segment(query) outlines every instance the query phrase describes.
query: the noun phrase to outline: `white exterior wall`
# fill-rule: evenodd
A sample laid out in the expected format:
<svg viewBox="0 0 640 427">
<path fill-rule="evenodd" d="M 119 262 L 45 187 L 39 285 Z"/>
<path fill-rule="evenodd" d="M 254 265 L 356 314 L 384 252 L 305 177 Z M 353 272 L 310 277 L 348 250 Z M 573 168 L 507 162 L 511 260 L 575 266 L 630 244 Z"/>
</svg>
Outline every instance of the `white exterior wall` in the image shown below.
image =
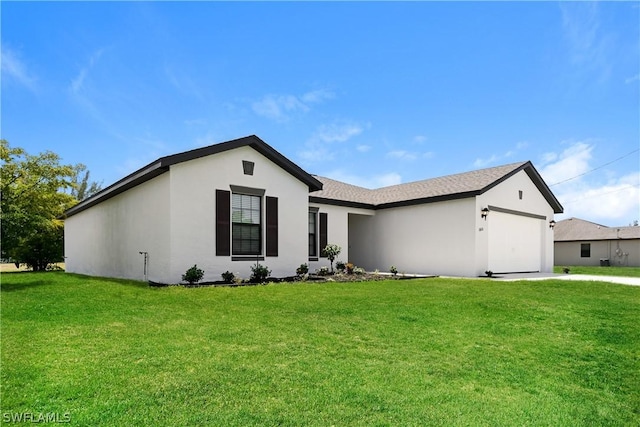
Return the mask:
<svg viewBox="0 0 640 427">
<path fill-rule="evenodd" d="M 489 243 L 495 240 L 489 238 L 492 226 L 501 226 L 501 224 L 491 220 L 492 212 L 489 212 L 487 220 L 481 218 L 480 212 L 484 207 L 492 206 L 546 217 L 538 220 L 539 224 L 539 242 L 541 253 L 540 257 L 541 261 L 540 272 L 552 272 L 554 263 L 553 246 L 553 232 L 549 225 L 549 221 L 553 219 L 553 209 L 542 195 L 535 185 L 524 171 L 521 171 L 476 198 L 476 204 L 474 214 L 478 236 L 476 242 L 476 251 L 478 255 L 475 268 L 475 275 L 482 275 L 489 266 L 489 254 L 493 251 L 500 250 L 500 248 L 491 247 Z M 523 198 L 519 199 L 519 191 L 523 191 Z M 518 230 L 514 228 L 513 233 L 517 234 Z"/>
<path fill-rule="evenodd" d="M 160 281 L 167 276 L 169 269 L 169 231 L 169 174 L 165 173 L 159 176 L 65 220 L 65 253 L 66 271 L 95 276 L 126 278 L 144 280 L 144 257 L 138 253 L 145 250 L 149 253 L 148 266 L 148 280 Z"/>
<path fill-rule="evenodd" d="M 473 198 L 448 201 L 381 210 L 377 211 L 374 219 L 375 239 L 371 247 L 375 254 L 370 264 L 365 266 L 368 270 L 377 269 L 387 272 L 391 265 L 395 265 L 399 272 L 441 275 L 472 275 L 475 257 L 473 212 L 475 205 Z"/>
<path fill-rule="evenodd" d="M 350 224 L 349 219 L 349 215 L 354 214 L 368 216 L 373 215 L 374 211 L 365 209 L 353 208 L 339 206 L 309 203 L 309 208 L 318 208 L 320 213 L 327 213 L 327 244 L 336 244 L 341 247 L 341 251 L 336 260 L 336 261 L 351 262 L 350 255 L 349 228 Z M 308 261 L 309 271 L 313 272 L 319 268 L 325 266 L 329 267 L 330 263 L 327 258 L 320 257 L 317 261 Z M 320 254 L 323 248 L 319 248 Z M 306 252 L 308 255 L 308 247 Z M 305 237 L 307 236 L 305 231 Z"/>
<path fill-rule="evenodd" d="M 607 240 L 605 241 L 592 241 L 556 242 L 554 246 L 555 248 L 555 266 L 600 266 L 600 259 L 610 259 L 610 266 L 640 266 L 640 240 Z M 590 243 L 591 247 L 590 253 L 590 257 L 581 258 L 581 243 Z"/>
<path fill-rule="evenodd" d="M 230 256 L 216 256 L 215 221 L 215 189 L 231 191 L 230 185 L 240 186 L 266 190 L 265 196 L 278 197 L 278 228 L 279 248 L 278 257 L 266 257 L 260 263 L 272 270 L 272 277 L 292 276 L 299 265 L 308 261 L 308 186 L 250 147 L 236 149 L 174 165 L 170 169 L 171 204 L 170 209 L 172 222 L 171 233 L 171 272 L 169 278 L 170 283 L 178 283 L 186 270 L 195 264 L 205 271 L 204 281 L 221 280 L 221 273 L 228 270 L 246 279 L 251 275 L 250 267 L 255 264 L 255 260 L 232 261 Z M 242 160 L 255 162 L 254 175 L 245 175 L 243 171 Z M 262 208 L 263 253 L 264 255 L 265 206 L 263 197 Z"/>
</svg>

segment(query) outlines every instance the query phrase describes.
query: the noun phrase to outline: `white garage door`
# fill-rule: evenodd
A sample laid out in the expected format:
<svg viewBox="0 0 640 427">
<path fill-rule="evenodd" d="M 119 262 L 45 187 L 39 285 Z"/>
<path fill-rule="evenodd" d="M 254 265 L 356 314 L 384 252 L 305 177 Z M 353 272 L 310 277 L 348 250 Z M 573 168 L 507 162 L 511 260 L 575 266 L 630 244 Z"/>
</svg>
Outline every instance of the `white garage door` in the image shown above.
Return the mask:
<svg viewBox="0 0 640 427">
<path fill-rule="evenodd" d="M 489 250 L 489 256 L 488 269 L 496 273 L 521 272 L 536 272 L 541 270 L 542 252 L 542 226 L 543 220 L 515 214 L 492 211 L 488 214 Z"/>
</svg>

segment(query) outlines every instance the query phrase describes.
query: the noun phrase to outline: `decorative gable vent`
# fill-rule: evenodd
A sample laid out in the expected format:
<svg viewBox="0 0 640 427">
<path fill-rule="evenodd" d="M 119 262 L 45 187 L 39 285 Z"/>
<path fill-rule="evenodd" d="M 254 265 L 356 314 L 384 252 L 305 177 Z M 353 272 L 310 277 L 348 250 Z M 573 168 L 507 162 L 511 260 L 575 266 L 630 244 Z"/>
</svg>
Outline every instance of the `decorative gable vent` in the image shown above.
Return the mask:
<svg viewBox="0 0 640 427">
<path fill-rule="evenodd" d="M 245 175 L 253 175 L 254 171 L 254 162 L 243 160 L 242 162 L 243 166 L 243 170 Z"/>
</svg>

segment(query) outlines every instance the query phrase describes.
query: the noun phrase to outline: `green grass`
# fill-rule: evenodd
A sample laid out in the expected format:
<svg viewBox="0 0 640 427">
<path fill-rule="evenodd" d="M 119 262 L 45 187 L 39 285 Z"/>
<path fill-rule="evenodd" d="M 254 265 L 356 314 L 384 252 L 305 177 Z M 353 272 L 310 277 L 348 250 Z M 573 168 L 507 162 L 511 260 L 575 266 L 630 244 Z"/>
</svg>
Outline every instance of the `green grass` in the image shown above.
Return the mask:
<svg viewBox="0 0 640 427">
<path fill-rule="evenodd" d="M 352 283 L 288 284 L 234 288 L 150 288 L 138 282 L 92 278 L 62 273 L 19 273 L 1 275 L 1 415 L 20 413 L 69 413 L 72 425 L 135 425 L 294 426 L 551 425 L 555 426 L 640 425 L 640 288 L 606 283 L 553 281 L 505 282 L 486 280 L 438 279 Z"/>
<path fill-rule="evenodd" d="M 599 275 L 612 276 L 635 277 L 640 277 L 640 267 L 628 267 L 610 266 L 606 267 L 594 266 L 554 266 L 554 273 L 563 273 L 563 268 L 570 268 L 570 274 L 576 274 Z"/>
</svg>

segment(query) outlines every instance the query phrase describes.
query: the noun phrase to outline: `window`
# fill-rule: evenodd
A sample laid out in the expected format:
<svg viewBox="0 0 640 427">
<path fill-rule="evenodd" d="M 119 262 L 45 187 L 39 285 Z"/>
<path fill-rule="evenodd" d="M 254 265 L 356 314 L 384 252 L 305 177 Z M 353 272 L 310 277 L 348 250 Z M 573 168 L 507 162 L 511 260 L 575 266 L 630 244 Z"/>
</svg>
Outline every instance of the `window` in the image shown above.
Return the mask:
<svg viewBox="0 0 640 427">
<path fill-rule="evenodd" d="M 519 190 L 519 199 L 522 200 L 523 198 L 523 191 L 521 190 Z"/>
<path fill-rule="evenodd" d="M 232 255 L 257 255 L 261 254 L 261 196 L 232 193 Z"/>
<path fill-rule="evenodd" d="M 318 211 L 310 211 L 308 221 L 308 234 L 309 238 L 308 242 L 309 246 L 309 257 L 318 257 L 317 227 L 317 219 Z"/>
<path fill-rule="evenodd" d="M 584 258 L 591 258 L 590 243 L 582 243 L 581 246 L 581 257 Z"/>
<path fill-rule="evenodd" d="M 265 196 L 265 190 L 261 189 L 230 185 L 231 191 L 219 189 L 216 190 L 216 256 L 232 256 L 232 261 L 255 260 L 262 257 L 263 251 L 267 257 L 278 257 L 279 235 L 278 224 L 279 220 L 278 197 Z"/>
</svg>

